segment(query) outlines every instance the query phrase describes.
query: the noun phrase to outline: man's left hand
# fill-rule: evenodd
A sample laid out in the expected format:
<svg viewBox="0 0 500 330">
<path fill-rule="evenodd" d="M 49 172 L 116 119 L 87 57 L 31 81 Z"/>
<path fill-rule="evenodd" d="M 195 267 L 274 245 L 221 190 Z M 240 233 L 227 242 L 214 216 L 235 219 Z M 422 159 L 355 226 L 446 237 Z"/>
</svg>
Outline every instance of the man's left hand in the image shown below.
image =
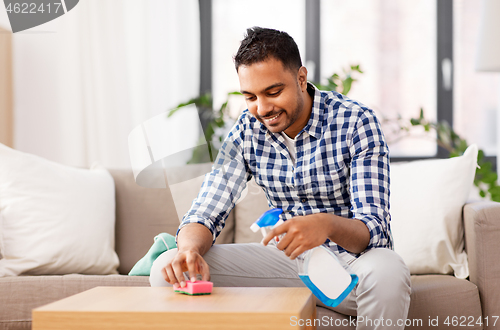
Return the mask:
<svg viewBox="0 0 500 330">
<path fill-rule="evenodd" d="M 331 219 L 326 214 L 319 213 L 303 216 L 297 216 L 272 229 L 264 238 L 262 242 L 266 246 L 272 238 L 284 234 L 284 237 L 280 239 L 277 245 L 277 249 L 284 251 L 292 260 L 304 252 L 322 244 L 328 239 L 329 231 L 331 227 Z"/>
</svg>

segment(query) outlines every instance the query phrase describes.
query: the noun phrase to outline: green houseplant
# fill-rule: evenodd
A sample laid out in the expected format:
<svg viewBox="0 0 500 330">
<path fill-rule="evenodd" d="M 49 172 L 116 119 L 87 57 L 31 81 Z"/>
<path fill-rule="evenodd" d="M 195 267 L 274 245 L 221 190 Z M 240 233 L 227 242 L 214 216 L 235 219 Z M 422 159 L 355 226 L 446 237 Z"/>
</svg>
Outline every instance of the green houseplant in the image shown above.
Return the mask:
<svg viewBox="0 0 500 330">
<path fill-rule="evenodd" d="M 409 134 L 411 128 L 419 126 L 424 128 L 424 131 L 430 133 L 435 131 L 436 140 L 437 144 L 449 152 L 449 157 L 456 157 L 462 155 L 469 145 L 466 140 L 460 137 L 451 127 L 446 121 L 436 122 L 432 122 L 426 119 L 424 115 L 424 110 L 421 108 L 419 116 L 405 121 L 400 118 L 397 120 L 402 136 Z M 479 149 L 477 162 L 479 167 L 476 170 L 474 181 L 474 185 L 478 187 L 480 196 L 484 198 L 486 197 L 494 201 L 500 202 L 500 187 L 497 183 L 497 174 L 492 167 L 492 163 L 486 160 L 482 149 Z"/>
<path fill-rule="evenodd" d="M 195 148 L 191 158 L 188 162 L 188 164 L 192 164 L 208 162 L 214 162 L 221 144 L 224 138 L 222 129 L 233 123 L 232 122 L 227 113 L 227 108 L 228 100 L 226 100 L 216 112 L 213 108 L 213 102 L 211 93 L 206 93 L 180 104 L 175 108 L 169 111 L 167 116 L 170 117 L 185 106 L 191 104 L 195 104 L 197 108 L 203 132 L 203 136 L 201 138 L 201 145 Z M 232 92 L 227 95 L 242 95 L 238 92 Z M 204 148 L 204 142 L 206 141 L 208 148 Z"/>
</svg>

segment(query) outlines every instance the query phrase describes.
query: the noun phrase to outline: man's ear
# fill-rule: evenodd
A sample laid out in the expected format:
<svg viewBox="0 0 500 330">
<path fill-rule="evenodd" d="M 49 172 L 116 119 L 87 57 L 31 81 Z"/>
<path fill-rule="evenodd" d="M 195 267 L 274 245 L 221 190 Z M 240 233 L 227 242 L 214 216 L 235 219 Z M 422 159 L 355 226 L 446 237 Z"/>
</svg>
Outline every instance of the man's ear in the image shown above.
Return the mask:
<svg viewBox="0 0 500 330">
<path fill-rule="evenodd" d="M 302 91 L 305 92 L 307 89 L 307 72 L 308 74 L 306 67 L 303 66 L 299 68 L 297 75 L 297 80 L 300 86 Z"/>
</svg>

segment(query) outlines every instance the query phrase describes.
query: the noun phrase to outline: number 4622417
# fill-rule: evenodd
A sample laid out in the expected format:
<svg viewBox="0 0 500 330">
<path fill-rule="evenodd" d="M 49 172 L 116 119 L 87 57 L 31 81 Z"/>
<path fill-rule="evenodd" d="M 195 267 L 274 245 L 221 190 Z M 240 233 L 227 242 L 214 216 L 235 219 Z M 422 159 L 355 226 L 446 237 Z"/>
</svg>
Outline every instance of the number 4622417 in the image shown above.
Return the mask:
<svg viewBox="0 0 500 330">
<path fill-rule="evenodd" d="M 57 13 L 61 9 L 61 2 L 57 3 L 51 3 L 43 4 L 43 3 L 39 5 L 35 3 L 9 3 L 5 10 L 9 13 L 27 13 L 25 14 L 31 13 L 31 14 L 48 12 L 46 13 Z"/>
<path fill-rule="evenodd" d="M 444 320 L 443 324 L 450 326 L 456 327 L 457 326 L 462 326 L 467 327 L 465 326 L 483 325 L 488 326 L 490 325 L 495 326 L 500 316 L 484 317 L 484 322 L 482 316 L 478 317 L 477 320 L 472 316 L 467 317 L 463 316 L 460 317 L 456 316 L 451 317 L 449 316 Z"/>
</svg>

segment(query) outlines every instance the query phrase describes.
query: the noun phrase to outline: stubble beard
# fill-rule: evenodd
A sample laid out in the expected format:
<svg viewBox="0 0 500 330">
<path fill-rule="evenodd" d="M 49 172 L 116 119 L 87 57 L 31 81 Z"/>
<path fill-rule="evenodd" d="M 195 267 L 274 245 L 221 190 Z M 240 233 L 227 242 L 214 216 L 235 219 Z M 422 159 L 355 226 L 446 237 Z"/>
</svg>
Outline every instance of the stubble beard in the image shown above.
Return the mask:
<svg viewBox="0 0 500 330">
<path fill-rule="evenodd" d="M 279 130 L 275 132 L 273 128 L 266 125 L 263 119 L 259 119 L 264 126 L 270 131 L 276 133 L 282 133 L 295 123 L 298 119 L 302 113 L 304 105 L 304 101 L 303 101 L 300 88 L 298 88 L 297 95 L 297 105 L 293 112 L 289 112 L 283 109 L 280 109 L 280 112 L 284 112 L 280 115 L 285 115 L 286 117 L 287 122 L 285 123 L 284 128 Z"/>
</svg>

